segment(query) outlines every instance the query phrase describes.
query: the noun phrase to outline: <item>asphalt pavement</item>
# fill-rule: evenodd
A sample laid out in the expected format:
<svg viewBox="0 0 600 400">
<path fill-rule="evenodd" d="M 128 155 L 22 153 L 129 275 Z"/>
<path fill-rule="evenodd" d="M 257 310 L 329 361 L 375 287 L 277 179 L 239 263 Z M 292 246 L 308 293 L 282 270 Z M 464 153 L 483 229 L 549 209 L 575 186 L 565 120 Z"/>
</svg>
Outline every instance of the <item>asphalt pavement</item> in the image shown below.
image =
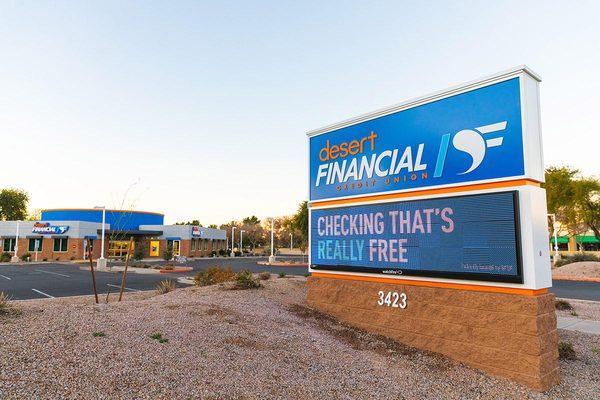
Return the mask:
<svg viewBox="0 0 600 400">
<path fill-rule="evenodd" d="M 28 263 L 19 265 L 8 264 L 0 265 L 0 290 L 16 300 L 73 296 L 93 294 L 90 270 L 80 270 L 80 266 L 86 266 L 86 264 L 64 263 Z M 290 275 L 303 275 L 307 273 L 307 267 L 269 267 L 256 265 L 261 259 L 239 258 L 241 259 L 200 259 L 188 261 L 188 265 L 194 268 L 194 272 L 163 274 L 145 274 L 127 273 L 126 291 L 131 292 L 147 290 L 153 290 L 159 282 L 165 279 L 176 281 L 180 277 L 193 275 L 197 272 L 213 265 L 230 266 L 234 272 L 246 269 L 256 272 L 267 271 L 274 273 L 284 272 Z M 106 296 L 107 292 L 114 293 L 118 292 L 120 288 L 122 273 L 96 272 L 96 284 L 99 294 Z"/>
<path fill-rule="evenodd" d="M 4 264 L 0 266 L 0 292 L 4 292 L 16 300 L 84 295 L 93 294 L 91 282 L 90 272 L 79 268 L 81 264 L 67 263 L 32 263 L 22 265 Z M 143 274 L 129 273 L 127 277 L 126 291 L 130 292 L 154 289 L 158 282 L 165 279 L 176 281 L 179 277 L 193 275 L 197 272 L 211 266 L 230 266 L 234 272 L 246 269 L 256 272 L 268 271 L 272 273 L 284 272 L 289 275 L 304 275 L 308 272 L 306 267 L 298 266 L 272 267 L 257 265 L 257 261 L 266 260 L 266 258 L 232 258 L 218 259 L 199 259 L 189 260 L 187 264 L 194 268 L 194 272 L 163 274 Z M 600 301 L 600 283 L 568 281 L 554 281 L 551 290 L 557 297 L 575 299 Z M 107 292 L 114 293 L 118 292 L 121 281 L 121 273 L 96 272 L 97 287 L 100 294 L 105 296 Z"/>
</svg>

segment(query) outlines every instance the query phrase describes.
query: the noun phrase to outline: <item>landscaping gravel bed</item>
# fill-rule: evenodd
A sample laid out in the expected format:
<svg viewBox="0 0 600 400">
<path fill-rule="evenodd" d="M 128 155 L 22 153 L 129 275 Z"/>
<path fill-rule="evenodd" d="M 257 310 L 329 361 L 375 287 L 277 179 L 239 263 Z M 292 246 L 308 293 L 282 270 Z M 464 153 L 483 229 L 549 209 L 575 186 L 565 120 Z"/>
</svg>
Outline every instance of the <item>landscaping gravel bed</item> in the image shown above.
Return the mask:
<svg viewBox="0 0 600 400">
<path fill-rule="evenodd" d="M 305 278 L 276 278 L 263 282 L 266 288 L 250 290 L 230 290 L 227 285 L 181 289 L 162 295 L 147 293 L 128 294 L 125 302 L 93 305 L 89 297 L 27 301 L 16 303 L 23 310 L 21 315 L 0 317 L 0 399 L 152 399 L 163 398 L 184 399 L 275 398 L 308 399 L 586 399 L 600 398 L 600 336 L 560 331 L 561 339 L 572 343 L 580 359 L 573 361 L 561 361 L 562 384 L 547 393 L 537 393 L 511 381 L 492 377 L 441 356 L 420 351 L 345 326 L 304 306 Z"/>
</svg>

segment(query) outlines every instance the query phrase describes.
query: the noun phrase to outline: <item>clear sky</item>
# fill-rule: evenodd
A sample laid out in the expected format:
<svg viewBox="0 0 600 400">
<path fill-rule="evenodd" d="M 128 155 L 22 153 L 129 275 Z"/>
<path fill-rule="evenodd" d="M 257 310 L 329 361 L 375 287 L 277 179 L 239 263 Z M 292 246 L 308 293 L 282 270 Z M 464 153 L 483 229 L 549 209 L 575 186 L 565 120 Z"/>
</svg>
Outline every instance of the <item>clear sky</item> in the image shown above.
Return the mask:
<svg viewBox="0 0 600 400">
<path fill-rule="evenodd" d="M 30 192 L 32 208 L 136 205 L 136 209 L 165 212 L 167 221 L 198 219 L 204 224 L 219 223 L 253 214 L 261 216 L 290 214 L 307 195 L 307 130 L 526 63 L 541 76 L 542 124 L 546 165 L 569 164 L 589 174 L 600 174 L 599 108 L 600 104 L 600 1 L 561 1 L 349 2 L 318 1 L 160 2 L 141 1 L 51 2 L 3 1 L 0 6 L 0 126 L 0 187 L 18 187 Z"/>
</svg>

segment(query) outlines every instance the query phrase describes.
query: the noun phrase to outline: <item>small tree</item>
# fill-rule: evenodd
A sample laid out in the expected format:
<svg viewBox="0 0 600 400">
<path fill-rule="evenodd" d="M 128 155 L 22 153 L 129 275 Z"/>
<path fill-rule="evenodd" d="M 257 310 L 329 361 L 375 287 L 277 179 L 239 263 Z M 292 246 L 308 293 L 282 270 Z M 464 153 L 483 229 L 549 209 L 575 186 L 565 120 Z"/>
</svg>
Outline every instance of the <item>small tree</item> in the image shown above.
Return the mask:
<svg viewBox="0 0 600 400">
<path fill-rule="evenodd" d="M 4 189 L 0 191 L 0 220 L 25 220 L 27 217 L 27 206 L 29 199 L 29 195 L 24 191 L 17 189 Z"/>
<path fill-rule="evenodd" d="M 168 245 L 166 250 L 163 253 L 163 259 L 168 262 L 169 261 L 173 259 L 173 250 L 172 245 Z"/>
</svg>

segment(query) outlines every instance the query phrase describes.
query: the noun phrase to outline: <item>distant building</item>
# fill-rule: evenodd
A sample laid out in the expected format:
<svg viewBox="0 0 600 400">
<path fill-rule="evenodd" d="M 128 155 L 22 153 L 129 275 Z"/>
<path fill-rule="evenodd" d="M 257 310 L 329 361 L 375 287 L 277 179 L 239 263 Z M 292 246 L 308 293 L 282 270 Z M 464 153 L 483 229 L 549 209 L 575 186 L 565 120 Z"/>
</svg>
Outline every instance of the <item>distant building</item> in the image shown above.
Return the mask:
<svg viewBox="0 0 600 400">
<path fill-rule="evenodd" d="M 102 218 L 102 209 L 48 209 L 42 211 L 40 221 L 0 221 L 0 247 L 3 252 L 14 256 L 15 248 L 19 257 L 27 253 L 31 254 L 31 260 L 51 260 L 64 261 L 78 259 L 85 259 L 91 246 L 94 260 L 99 258 L 101 250 Z M 141 246 L 144 258 L 162 258 L 165 251 L 170 248 L 175 256 L 197 257 L 208 256 L 215 252 L 226 249 L 226 234 L 224 230 L 187 225 L 164 225 L 164 215 L 160 213 L 124 210 L 107 210 L 105 224 L 105 257 L 115 259 L 123 258 L 127 255 L 130 238 L 134 239 L 134 252 L 136 247 Z"/>
</svg>

